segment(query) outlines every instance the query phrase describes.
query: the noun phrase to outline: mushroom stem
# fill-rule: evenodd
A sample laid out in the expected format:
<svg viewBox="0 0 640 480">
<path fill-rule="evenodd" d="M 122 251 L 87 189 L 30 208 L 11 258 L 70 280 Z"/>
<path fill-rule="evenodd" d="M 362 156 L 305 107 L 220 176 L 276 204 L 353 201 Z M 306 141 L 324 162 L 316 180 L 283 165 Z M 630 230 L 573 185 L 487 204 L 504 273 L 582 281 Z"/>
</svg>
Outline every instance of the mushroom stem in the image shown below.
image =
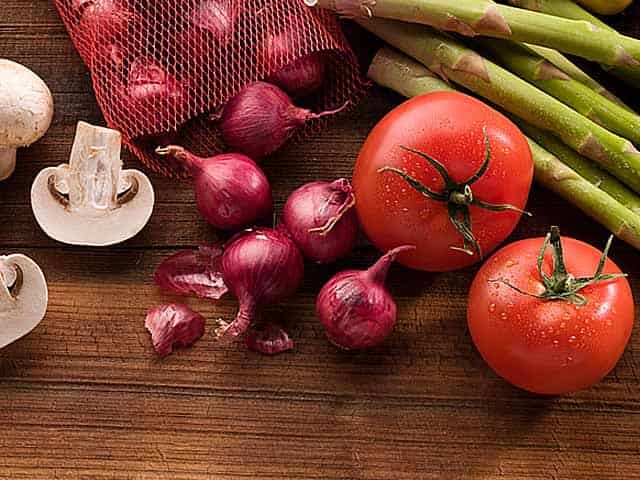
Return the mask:
<svg viewBox="0 0 640 480">
<path fill-rule="evenodd" d="M 6 180 L 8 178 L 12 175 L 15 169 L 16 163 L 16 148 L 10 148 L 0 147 L 0 181 Z"/>
</svg>

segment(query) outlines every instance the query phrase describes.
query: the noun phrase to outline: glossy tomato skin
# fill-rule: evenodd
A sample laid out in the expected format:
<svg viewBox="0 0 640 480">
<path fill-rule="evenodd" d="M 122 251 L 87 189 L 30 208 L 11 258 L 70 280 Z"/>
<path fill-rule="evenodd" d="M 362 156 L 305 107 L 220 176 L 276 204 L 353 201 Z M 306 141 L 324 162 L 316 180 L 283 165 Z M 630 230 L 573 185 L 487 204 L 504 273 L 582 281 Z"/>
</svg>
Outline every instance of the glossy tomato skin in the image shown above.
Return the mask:
<svg viewBox="0 0 640 480">
<path fill-rule="evenodd" d="M 482 267 L 473 281 L 469 295 L 467 317 L 472 338 L 481 355 L 494 371 L 512 384 L 529 391 L 541 394 L 562 394 L 576 391 L 593 385 L 613 369 L 622 354 L 631 334 L 634 318 L 634 306 L 631 289 L 626 277 L 590 286 L 579 292 L 587 299 L 587 304 L 579 307 L 563 300 L 545 301 L 519 293 L 507 286 L 493 280 L 501 279 L 527 292 L 540 293 L 544 291 L 536 265 L 537 257 L 544 238 L 534 238 L 513 243 L 496 252 Z M 567 271 L 577 277 L 592 277 L 601 255 L 600 251 L 587 244 L 571 238 L 562 238 Z M 544 261 L 543 271 L 550 276 L 552 268 L 551 252 L 549 248 Z M 620 269 L 608 259 L 603 273 L 620 273 Z"/>
<path fill-rule="evenodd" d="M 445 271 L 462 268 L 478 261 L 480 257 L 452 250 L 451 246 L 462 247 L 462 237 L 448 219 L 447 204 L 429 199 L 410 187 L 403 179 L 390 172 L 377 172 L 381 167 L 390 166 L 399 168 L 437 192 L 442 192 L 444 183 L 433 167 L 420 157 L 401 148 L 405 146 L 424 152 L 444 164 L 453 179 L 458 182 L 466 181 L 480 169 L 485 155 L 483 127 L 487 130 L 493 157 L 485 175 L 472 186 L 474 196 L 482 201 L 497 204 L 510 204 L 524 210 L 533 177 L 533 161 L 527 141 L 518 128 L 504 116 L 476 99 L 457 92 L 437 92 L 410 99 L 393 110 L 378 123 L 365 141 L 355 165 L 353 180 L 357 211 L 364 231 L 373 244 L 382 252 L 401 245 L 416 245 L 416 250 L 400 254 L 399 261 L 406 266 L 427 271 Z M 485 255 L 492 251 L 512 232 L 522 214 L 512 211 L 494 212 L 472 206 L 470 210 L 474 233 Z"/>
</svg>

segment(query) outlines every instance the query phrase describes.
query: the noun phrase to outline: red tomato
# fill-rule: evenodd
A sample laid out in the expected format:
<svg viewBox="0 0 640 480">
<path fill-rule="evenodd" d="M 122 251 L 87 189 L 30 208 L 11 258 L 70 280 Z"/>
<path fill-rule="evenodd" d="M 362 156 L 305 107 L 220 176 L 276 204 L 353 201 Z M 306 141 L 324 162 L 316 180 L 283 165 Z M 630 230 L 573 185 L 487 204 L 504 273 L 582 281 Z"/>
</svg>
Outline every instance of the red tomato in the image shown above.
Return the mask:
<svg viewBox="0 0 640 480">
<path fill-rule="evenodd" d="M 389 171 L 379 172 L 382 167 L 394 167 L 406 173 L 437 193 L 445 193 L 445 183 L 435 168 L 420 156 L 401 147 L 408 147 L 426 153 L 443 165 L 453 180 L 462 184 L 479 171 L 485 158 L 485 129 L 490 146 L 491 156 L 487 171 L 471 187 L 474 199 L 493 204 L 508 204 L 523 210 L 527 200 L 533 176 L 533 161 L 527 141 L 518 128 L 504 116 L 476 99 L 457 92 L 437 92 L 410 99 L 386 115 L 374 128 L 363 145 L 355 166 L 353 181 L 357 211 L 366 235 L 379 250 L 384 251 L 402 245 L 415 245 L 417 250 L 403 253 L 398 260 L 406 266 L 429 271 L 445 271 L 464 267 L 479 260 L 478 252 L 471 255 L 450 248 L 463 246 L 463 237 L 450 221 L 447 202 L 432 200 L 419 192 L 398 175 Z M 469 208 L 473 232 L 484 254 L 492 251 L 512 232 L 522 214 L 516 211 L 491 211 L 472 204 Z"/>
<path fill-rule="evenodd" d="M 469 295 L 467 318 L 472 338 L 480 353 L 493 370 L 512 384 L 535 393 L 548 394 L 568 393 L 593 385 L 612 370 L 622 354 L 631 334 L 634 318 L 634 306 L 631 289 L 627 280 L 622 278 L 596 283 L 579 291 L 587 303 L 580 307 L 567 300 L 543 300 L 520 293 L 509 286 L 496 280 L 501 279 L 525 292 L 540 294 L 545 290 L 536 263 L 544 238 L 533 238 L 510 244 L 500 250 L 482 266 L 473 282 Z M 562 238 L 566 270 L 577 278 L 593 276 L 602 253 L 589 245 L 571 238 Z M 553 262 L 549 248 L 543 261 L 543 272 L 551 276 Z M 603 273 L 620 273 L 620 269 L 611 261 L 607 259 Z"/>
</svg>

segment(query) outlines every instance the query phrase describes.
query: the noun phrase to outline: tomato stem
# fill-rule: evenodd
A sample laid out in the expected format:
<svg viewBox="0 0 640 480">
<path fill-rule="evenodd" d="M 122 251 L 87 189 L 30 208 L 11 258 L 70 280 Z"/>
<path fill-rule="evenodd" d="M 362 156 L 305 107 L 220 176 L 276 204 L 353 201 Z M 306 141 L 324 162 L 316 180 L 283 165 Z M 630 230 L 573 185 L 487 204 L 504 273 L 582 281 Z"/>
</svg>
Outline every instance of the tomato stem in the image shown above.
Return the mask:
<svg viewBox="0 0 640 480">
<path fill-rule="evenodd" d="M 586 287 L 594 284 L 608 281 L 627 276 L 626 274 L 602 274 L 613 239 L 613 234 L 609 237 L 593 277 L 581 277 L 577 278 L 566 270 L 560 233 L 558 226 L 552 226 L 544 241 L 539 253 L 537 261 L 537 268 L 545 290 L 542 294 L 534 294 L 521 289 L 503 279 L 489 281 L 494 282 L 499 282 L 522 294 L 544 300 L 564 300 L 579 306 L 587 305 L 587 299 L 579 292 Z M 549 245 L 552 247 L 553 267 L 551 277 L 543 271 L 543 262 Z"/>
<path fill-rule="evenodd" d="M 485 126 L 483 131 L 485 150 L 485 159 L 476 173 L 464 182 L 459 183 L 452 179 L 444 165 L 424 152 L 400 145 L 400 148 L 417 155 L 425 160 L 439 173 L 445 184 L 443 192 L 436 192 L 428 188 L 425 184 L 414 178 L 402 170 L 395 167 L 386 166 L 379 169 L 377 173 L 391 172 L 399 176 L 414 189 L 431 200 L 447 203 L 449 219 L 453 225 L 461 235 L 463 239 L 463 247 L 449 246 L 453 250 L 460 251 L 469 255 L 478 254 L 479 258 L 483 258 L 482 250 L 472 231 L 472 221 L 469 207 L 472 205 L 492 211 L 501 211 L 512 210 L 531 217 L 530 213 L 508 204 L 493 204 L 481 201 L 474 196 L 471 185 L 483 177 L 489 167 L 492 155 L 490 142 Z"/>
</svg>

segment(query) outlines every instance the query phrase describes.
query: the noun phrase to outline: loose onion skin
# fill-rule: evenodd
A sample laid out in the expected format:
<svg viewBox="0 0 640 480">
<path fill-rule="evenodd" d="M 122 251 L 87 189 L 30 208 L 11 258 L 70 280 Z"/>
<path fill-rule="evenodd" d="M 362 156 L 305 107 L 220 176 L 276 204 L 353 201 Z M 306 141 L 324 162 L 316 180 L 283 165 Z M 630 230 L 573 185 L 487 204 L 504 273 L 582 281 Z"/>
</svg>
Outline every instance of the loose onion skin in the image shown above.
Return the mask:
<svg viewBox="0 0 640 480">
<path fill-rule="evenodd" d="M 396 304 L 384 285 L 388 269 L 400 253 L 415 248 L 411 246 L 402 246 L 389 251 L 367 270 L 348 270 L 337 274 L 323 286 L 317 298 L 316 311 L 328 338 L 337 347 L 347 350 L 367 349 L 379 345 L 391 332 L 396 322 Z"/>
<path fill-rule="evenodd" d="M 199 157 L 180 146 L 172 145 L 156 149 L 156 153 L 163 155 L 171 155 L 189 167 L 192 173 L 197 206 L 199 211 L 208 223 L 219 229 L 234 230 L 251 225 L 260 219 L 268 217 L 271 213 L 273 206 L 271 189 L 266 175 L 252 159 L 240 154 L 223 154 L 208 158 Z"/>
<path fill-rule="evenodd" d="M 298 248 L 288 236 L 281 232 L 267 228 L 258 228 L 243 232 L 230 241 L 225 248 L 221 262 L 224 281 L 230 292 L 239 300 L 239 310 L 235 320 L 230 324 L 223 323 L 217 332 L 219 338 L 230 338 L 237 337 L 244 333 L 250 325 L 256 323 L 259 317 L 259 310 L 261 306 L 280 302 L 295 293 L 302 281 L 304 269 L 303 258 Z"/>
<path fill-rule="evenodd" d="M 331 182 L 313 182 L 303 185 L 290 194 L 284 206 L 282 226 L 289 234 L 305 256 L 315 262 L 324 264 L 331 263 L 338 259 L 347 255 L 354 249 L 358 239 L 358 221 L 356 212 L 354 208 L 355 200 L 351 185 L 347 179 L 341 178 Z"/>
<path fill-rule="evenodd" d="M 203 316 L 195 312 L 185 305 L 179 304 L 171 304 L 155 307 L 149 311 L 145 320 L 145 328 L 151 333 L 154 350 L 160 357 L 164 357 L 168 355 L 173 351 L 174 347 L 186 347 L 191 345 L 204 334 L 205 324 L 205 320 Z"/>
<path fill-rule="evenodd" d="M 273 355 L 293 349 L 294 345 L 287 332 L 275 324 L 270 323 L 259 328 L 252 327 L 248 332 L 245 338 L 245 345 L 251 350 L 267 355 Z"/>
<path fill-rule="evenodd" d="M 226 103 L 219 118 L 219 124 L 224 141 L 231 150 L 243 153 L 254 159 L 260 159 L 274 152 L 287 142 L 297 129 L 307 122 L 328 115 L 337 113 L 346 107 L 346 104 L 335 110 L 331 110 L 319 113 L 314 113 L 307 109 L 296 107 L 289 96 L 280 88 L 265 82 L 255 82 L 246 86 Z"/>
</svg>

